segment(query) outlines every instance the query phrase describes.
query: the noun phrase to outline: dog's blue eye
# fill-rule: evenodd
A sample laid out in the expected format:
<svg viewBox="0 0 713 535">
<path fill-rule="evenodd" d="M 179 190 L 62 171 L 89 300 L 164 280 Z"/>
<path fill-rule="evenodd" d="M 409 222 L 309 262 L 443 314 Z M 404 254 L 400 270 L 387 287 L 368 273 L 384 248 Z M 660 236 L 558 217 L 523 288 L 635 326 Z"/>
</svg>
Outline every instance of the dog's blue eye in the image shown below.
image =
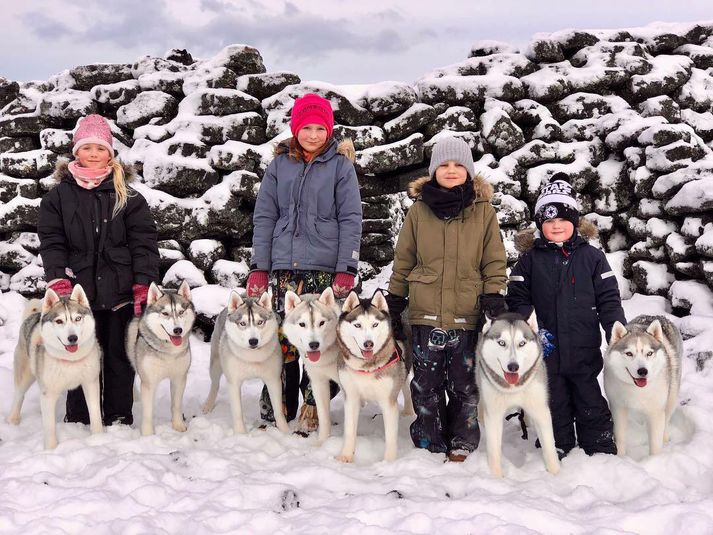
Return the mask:
<svg viewBox="0 0 713 535">
<path fill-rule="evenodd" d="M 244 327 L 247 326 L 247 323 L 243 321 L 242 321 L 238 323 L 240 324 L 239 325 Z"/>
<path fill-rule="evenodd" d="M 521 341 L 520 343 L 519 341 L 518 347 L 523 347 L 526 343 L 525 341 Z"/>
<path fill-rule="evenodd" d="M 75 322 L 80 322 L 83 318 L 82 316 L 78 316 L 75 318 Z"/>
<path fill-rule="evenodd" d="M 646 356 L 649 357 L 653 355 L 653 351 L 649 351 Z"/>
<path fill-rule="evenodd" d="M 358 329 L 361 328 L 361 324 L 359 323 L 354 323 L 353 326 Z"/>
<path fill-rule="evenodd" d="M 629 351 L 628 351 L 624 354 L 629 357 L 633 357 L 633 353 Z"/>
<path fill-rule="evenodd" d="M 264 321 L 263 320 L 259 320 L 257 323 L 258 327 L 259 326 L 263 325 Z"/>
<path fill-rule="evenodd" d="M 500 347 L 505 347 L 506 345 L 506 343 L 502 340 L 498 340 L 498 345 L 502 346 Z"/>
</svg>

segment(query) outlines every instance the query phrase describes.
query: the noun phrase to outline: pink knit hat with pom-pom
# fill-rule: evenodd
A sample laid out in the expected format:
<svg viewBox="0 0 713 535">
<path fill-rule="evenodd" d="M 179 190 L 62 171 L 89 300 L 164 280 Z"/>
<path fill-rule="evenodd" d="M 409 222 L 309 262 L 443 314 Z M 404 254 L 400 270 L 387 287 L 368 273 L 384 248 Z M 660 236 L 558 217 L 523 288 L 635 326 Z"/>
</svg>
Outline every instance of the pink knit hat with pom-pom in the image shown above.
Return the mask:
<svg viewBox="0 0 713 535">
<path fill-rule="evenodd" d="M 81 146 L 92 143 L 104 146 L 110 152 L 112 159 L 114 156 L 114 150 L 112 144 L 113 139 L 110 127 L 107 121 L 101 116 L 96 114 L 92 114 L 86 116 L 79 120 L 78 128 L 76 130 L 73 137 L 73 148 L 72 153 L 76 156 L 78 150 Z"/>
</svg>

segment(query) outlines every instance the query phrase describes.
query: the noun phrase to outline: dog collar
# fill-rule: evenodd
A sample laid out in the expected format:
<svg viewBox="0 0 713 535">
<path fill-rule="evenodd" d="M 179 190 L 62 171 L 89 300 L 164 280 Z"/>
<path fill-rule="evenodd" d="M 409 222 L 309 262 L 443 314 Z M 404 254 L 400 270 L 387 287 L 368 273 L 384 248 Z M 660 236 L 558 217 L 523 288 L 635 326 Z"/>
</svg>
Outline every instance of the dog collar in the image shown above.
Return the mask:
<svg viewBox="0 0 713 535">
<path fill-rule="evenodd" d="M 387 368 L 399 361 L 402 357 L 397 344 L 395 344 L 395 348 L 391 358 L 387 363 L 379 367 L 372 370 L 360 370 L 354 369 L 355 372 L 363 374 L 371 374 L 376 373 L 382 371 Z"/>
</svg>

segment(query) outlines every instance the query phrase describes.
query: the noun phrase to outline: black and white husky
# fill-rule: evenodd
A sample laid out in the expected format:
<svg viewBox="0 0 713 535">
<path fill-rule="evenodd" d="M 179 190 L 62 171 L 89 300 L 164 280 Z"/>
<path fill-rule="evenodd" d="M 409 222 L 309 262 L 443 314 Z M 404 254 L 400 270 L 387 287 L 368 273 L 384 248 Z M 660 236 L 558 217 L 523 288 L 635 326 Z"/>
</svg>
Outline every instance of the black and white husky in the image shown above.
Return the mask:
<svg viewBox="0 0 713 535">
<path fill-rule="evenodd" d="M 385 436 L 384 461 L 396 460 L 399 417 L 398 396 L 400 391 L 404 391 L 405 413 L 412 413 L 412 404 L 408 379 L 411 363 L 407 361 L 406 354 L 394 339 L 386 299 L 381 292 L 375 293 L 371 300 L 361 300 L 353 290 L 344 302 L 337 327 L 337 337 L 340 349 L 338 365 L 340 382 L 345 393 L 344 416 L 344 442 L 342 451 L 337 460 L 344 462 L 352 462 L 355 450 L 359 412 L 363 401 L 376 401 L 383 412 Z"/>
<path fill-rule="evenodd" d="M 560 465 L 555 446 L 551 417 L 548 403 L 549 397 L 547 376 L 542 350 L 537 333 L 538 328 L 534 310 L 527 320 L 518 314 L 508 313 L 500 315 L 495 320 L 487 319 L 476 346 L 476 379 L 480 396 L 478 409 L 479 419 L 485 430 L 488 462 L 493 477 L 502 477 L 502 439 L 504 418 L 512 408 L 522 408 L 534 424 L 541 444 L 546 469 L 553 474 L 559 473 Z"/>
<path fill-rule="evenodd" d="M 668 429 L 671 416 L 677 404 L 681 378 L 682 338 L 676 326 L 664 316 L 649 316 L 643 315 L 635 318 L 625 326 L 618 322 L 614 324 L 609 346 L 604 357 L 604 386 L 613 416 L 615 439 L 618 455 L 626 455 L 626 436 L 628 413 L 632 411 L 644 414 L 648 425 L 649 451 L 651 455 L 658 453 L 669 439 Z"/>
<path fill-rule="evenodd" d="M 210 370 L 211 388 L 207 399 L 203 406 L 203 414 L 208 413 L 214 408 L 219 388 L 221 373 L 227 377 L 234 431 L 238 433 L 246 433 L 242 410 L 241 385 L 247 379 L 256 377 L 263 380 L 269 392 L 276 424 L 280 431 L 287 433 L 289 429 L 282 407 L 282 396 L 281 375 L 283 364 L 283 357 L 278 336 L 278 320 L 272 311 L 271 296 L 266 292 L 258 299 L 249 298 L 243 299 L 234 290 L 230 295 L 227 307 L 220 313 L 216 321 L 211 344 Z"/>
<path fill-rule="evenodd" d="M 195 318 L 195 312 L 188 283 L 184 281 L 176 292 L 162 290 L 153 282 L 149 288 L 146 308 L 141 317 L 132 319 L 127 328 L 126 339 L 126 349 L 129 360 L 139 376 L 141 383 L 142 420 L 141 427 L 142 436 L 154 434 L 153 415 L 155 395 L 158 384 L 166 378 L 170 379 L 172 426 L 175 431 L 184 432 L 187 428 L 183 417 L 182 408 L 183 399 L 191 357 L 189 339 Z"/>
<path fill-rule="evenodd" d="M 14 357 L 14 372 L 15 394 L 12 407 L 7 419 L 10 424 L 18 424 L 25 394 L 36 379 L 41 389 L 41 405 L 45 448 L 51 449 L 57 446 L 55 411 L 57 401 L 62 392 L 82 386 L 90 418 L 91 433 L 102 433 L 100 397 L 101 350 L 96 338 L 94 320 L 86 294 L 80 285 L 76 285 L 70 296 L 61 298 L 52 289 L 47 289 L 43 299 L 30 302 L 25 312 Z"/>
</svg>

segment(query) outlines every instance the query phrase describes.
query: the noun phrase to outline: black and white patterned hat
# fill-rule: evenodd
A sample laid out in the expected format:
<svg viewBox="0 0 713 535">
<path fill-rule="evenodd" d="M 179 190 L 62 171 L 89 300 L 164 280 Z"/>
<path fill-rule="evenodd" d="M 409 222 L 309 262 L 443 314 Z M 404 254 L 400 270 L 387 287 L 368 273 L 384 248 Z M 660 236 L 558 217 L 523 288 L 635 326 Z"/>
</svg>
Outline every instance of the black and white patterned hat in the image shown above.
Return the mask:
<svg viewBox="0 0 713 535">
<path fill-rule="evenodd" d="M 579 209 L 577 201 L 574 195 L 574 191 L 569 181 L 569 177 L 564 173 L 559 172 L 553 175 L 548 183 L 543 186 L 535 206 L 535 221 L 537 228 L 541 231 L 543 222 L 550 219 L 561 218 L 570 221 L 576 229 L 579 221 Z"/>
</svg>

